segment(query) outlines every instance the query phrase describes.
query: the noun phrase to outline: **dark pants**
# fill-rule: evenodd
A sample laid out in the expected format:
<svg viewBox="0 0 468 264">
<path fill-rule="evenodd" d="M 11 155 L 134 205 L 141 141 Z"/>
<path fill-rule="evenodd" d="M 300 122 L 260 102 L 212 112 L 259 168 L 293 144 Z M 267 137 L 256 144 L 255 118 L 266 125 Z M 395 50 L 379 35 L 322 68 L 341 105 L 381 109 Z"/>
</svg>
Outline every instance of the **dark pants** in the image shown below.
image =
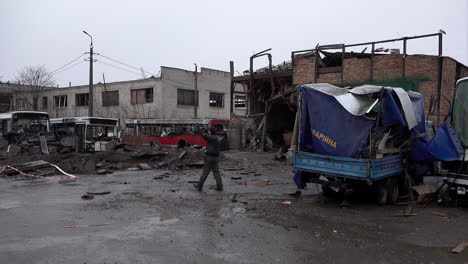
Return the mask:
<svg viewBox="0 0 468 264">
<path fill-rule="evenodd" d="M 216 181 L 217 187 L 218 190 L 222 190 L 223 188 L 222 180 L 220 175 L 219 168 L 219 161 L 218 157 L 210 156 L 206 155 L 205 160 L 203 171 L 198 184 L 198 189 L 200 190 L 202 189 L 207 177 L 211 170 L 212 172 L 213 170 L 213 174 Z"/>
</svg>

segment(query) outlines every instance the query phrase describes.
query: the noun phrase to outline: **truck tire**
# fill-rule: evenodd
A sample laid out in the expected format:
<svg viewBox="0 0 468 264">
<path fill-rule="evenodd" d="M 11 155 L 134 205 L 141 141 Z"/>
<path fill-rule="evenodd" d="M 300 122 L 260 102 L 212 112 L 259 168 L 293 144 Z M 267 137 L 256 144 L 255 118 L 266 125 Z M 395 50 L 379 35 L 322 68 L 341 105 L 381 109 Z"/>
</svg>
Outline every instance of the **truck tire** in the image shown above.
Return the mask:
<svg viewBox="0 0 468 264">
<path fill-rule="evenodd" d="M 382 206 L 383 205 L 387 204 L 388 194 L 388 190 L 386 186 L 385 181 L 378 181 L 380 182 L 376 182 L 374 186 L 374 190 L 377 203 L 377 204 Z"/>
<path fill-rule="evenodd" d="M 394 204 L 397 202 L 399 195 L 399 187 L 398 178 L 396 177 L 391 177 L 393 178 L 389 178 L 387 184 L 386 183 L 387 191 L 387 203 L 390 204 Z"/>
</svg>

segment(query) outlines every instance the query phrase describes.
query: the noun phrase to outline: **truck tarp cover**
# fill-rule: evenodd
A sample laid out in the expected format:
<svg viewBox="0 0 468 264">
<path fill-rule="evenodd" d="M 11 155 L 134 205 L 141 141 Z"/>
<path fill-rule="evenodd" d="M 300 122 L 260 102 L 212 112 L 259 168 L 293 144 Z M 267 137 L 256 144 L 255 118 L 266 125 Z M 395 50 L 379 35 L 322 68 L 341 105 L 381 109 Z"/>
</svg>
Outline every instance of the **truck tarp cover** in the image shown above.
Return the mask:
<svg viewBox="0 0 468 264">
<path fill-rule="evenodd" d="M 378 102 L 381 86 L 365 85 L 351 89 L 341 88 L 328 84 L 308 84 L 300 87 L 302 98 L 301 120 L 299 140 L 299 151 L 341 157 L 357 158 L 369 155 L 369 135 L 376 126 L 376 120 L 366 115 Z M 419 93 L 407 92 L 400 88 L 394 88 L 386 87 L 387 91 L 383 97 L 382 114 L 382 126 L 399 125 L 410 129 L 409 134 L 415 138 L 412 142 L 411 147 L 410 159 L 417 161 L 456 160 L 462 151 L 460 144 L 450 133 L 451 127 L 446 124 L 439 129 L 430 143 L 427 139 L 424 112 L 423 98 Z"/>
<path fill-rule="evenodd" d="M 307 86 L 303 86 L 299 89 L 302 94 L 302 102 L 300 140 L 300 150 L 303 151 L 326 155 L 344 157 L 355 157 L 366 150 L 370 130 L 374 125 L 375 121 L 359 115 L 354 115 L 346 110 L 334 96 L 346 96 L 346 89 L 340 88 L 333 89 L 330 84 L 323 89 L 319 90 Z M 325 88 L 332 92 L 324 93 Z M 322 86 L 314 86 L 320 89 Z M 359 105 L 359 102 L 354 103 Z"/>
</svg>

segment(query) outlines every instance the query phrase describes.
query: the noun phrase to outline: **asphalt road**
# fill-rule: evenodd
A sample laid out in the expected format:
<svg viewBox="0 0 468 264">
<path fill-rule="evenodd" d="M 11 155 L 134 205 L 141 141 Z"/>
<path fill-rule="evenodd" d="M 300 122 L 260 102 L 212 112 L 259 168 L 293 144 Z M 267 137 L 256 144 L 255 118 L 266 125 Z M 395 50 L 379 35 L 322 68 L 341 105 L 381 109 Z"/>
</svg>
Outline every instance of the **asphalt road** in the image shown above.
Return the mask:
<svg viewBox="0 0 468 264">
<path fill-rule="evenodd" d="M 340 208 L 338 201 L 324 199 L 318 195 L 318 188 L 311 185 L 301 198 L 296 199 L 285 195 L 296 190 L 291 178 L 291 168 L 286 162 L 272 161 L 272 154 L 256 153 L 227 153 L 228 161 L 237 160 L 239 167 L 224 161 L 222 168 L 225 192 L 214 191 L 214 178 L 210 175 L 202 193 L 197 191 L 187 182 L 197 180 L 201 170 L 181 171 L 150 170 L 146 171 L 121 171 L 106 175 L 82 175 L 77 182 L 64 183 L 48 180 L 13 178 L 0 178 L 0 263 L 468 263 L 468 248 L 460 254 L 454 254 L 449 251 L 459 243 L 468 239 L 468 209 L 456 208 L 440 208 L 435 205 L 416 206 L 413 210 L 418 216 L 408 217 L 393 217 L 406 209 L 402 206 L 390 206 L 380 207 L 369 201 L 362 200 L 354 202 L 349 208 Z M 91 200 L 84 200 L 80 197 L 87 192 L 99 192 L 110 191 L 107 195 L 96 196 Z M 252 180 L 268 180 L 269 185 L 245 185 Z M 449 217 L 437 216 L 432 212 L 445 214 Z M 290 205 L 281 204 L 286 200 L 291 201 Z M 235 193 L 237 202 L 231 201 Z M 230 177 L 243 177 L 235 180 Z"/>
</svg>

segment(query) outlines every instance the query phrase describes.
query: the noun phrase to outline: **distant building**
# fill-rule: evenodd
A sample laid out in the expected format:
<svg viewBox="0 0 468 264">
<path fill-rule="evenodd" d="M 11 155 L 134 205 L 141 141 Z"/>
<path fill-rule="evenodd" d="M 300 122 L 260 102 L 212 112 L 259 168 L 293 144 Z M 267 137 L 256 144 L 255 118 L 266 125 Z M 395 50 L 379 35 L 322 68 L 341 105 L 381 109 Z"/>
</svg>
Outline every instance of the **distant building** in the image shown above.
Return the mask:
<svg viewBox="0 0 468 264">
<path fill-rule="evenodd" d="M 224 119 L 230 119 L 231 98 L 230 97 L 231 77 L 229 72 L 203 68 L 197 74 L 197 93 L 195 93 L 195 72 L 169 67 L 161 67 L 161 77 L 152 77 L 145 79 L 106 83 L 98 83 L 93 86 L 94 116 L 117 118 L 124 124 L 126 119 L 156 118 L 161 119 L 190 119 L 194 118 L 205 119 L 211 118 Z M 51 117 L 64 117 L 87 116 L 89 103 L 89 85 L 83 85 L 58 88 L 49 88 L 44 90 L 38 99 L 38 111 L 47 111 Z M 28 99 L 17 94 L 13 94 L 10 101 L 14 103 L 9 108 L 16 110 L 32 110 L 32 106 Z M 245 97 L 241 100 L 233 99 L 236 105 L 232 108 L 237 115 L 245 115 Z M 198 105 L 195 110 L 195 97 L 198 97 Z"/>
</svg>

